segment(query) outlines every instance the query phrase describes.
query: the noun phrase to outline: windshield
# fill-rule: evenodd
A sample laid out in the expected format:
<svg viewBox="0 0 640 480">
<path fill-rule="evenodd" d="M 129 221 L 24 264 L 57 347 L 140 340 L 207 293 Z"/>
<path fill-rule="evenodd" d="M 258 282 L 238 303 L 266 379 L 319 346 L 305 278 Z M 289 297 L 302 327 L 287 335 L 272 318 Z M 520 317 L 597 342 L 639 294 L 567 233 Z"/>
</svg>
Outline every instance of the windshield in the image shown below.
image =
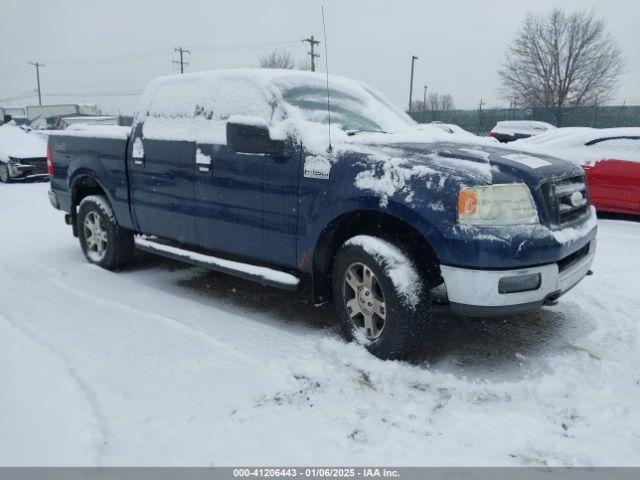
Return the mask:
<svg viewBox="0 0 640 480">
<path fill-rule="evenodd" d="M 331 122 L 347 132 L 367 131 L 395 133 L 415 128 L 415 122 L 372 91 L 361 85 L 355 83 L 356 88 L 347 90 L 333 87 L 329 88 L 330 100 Z M 281 94 L 285 102 L 297 112 L 307 121 L 324 124 L 328 123 L 327 101 L 327 90 L 325 86 L 319 85 L 303 85 L 284 89 Z"/>
</svg>

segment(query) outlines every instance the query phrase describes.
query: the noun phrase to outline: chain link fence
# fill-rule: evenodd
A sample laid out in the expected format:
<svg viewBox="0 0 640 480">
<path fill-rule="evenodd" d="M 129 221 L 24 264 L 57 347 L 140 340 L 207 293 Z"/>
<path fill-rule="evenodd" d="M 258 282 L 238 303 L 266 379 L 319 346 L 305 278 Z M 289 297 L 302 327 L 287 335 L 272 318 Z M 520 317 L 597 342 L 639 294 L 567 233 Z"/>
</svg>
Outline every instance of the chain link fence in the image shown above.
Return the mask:
<svg viewBox="0 0 640 480">
<path fill-rule="evenodd" d="M 486 136 L 498 121 L 515 120 L 533 120 L 547 122 L 557 126 L 558 122 L 555 110 L 546 108 L 506 109 L 459 110 L 443 111 L 408 112 L 410 116 L 419 123 L 430 123 L 436 121 L 455 124 L 474 134 Z M 600 106 L 598 107 L 581 107 L 563 110 L 561 123 L 562 127 L 579 126 L 585 126 L 599 128 L 626 127 L 640 127 L 640 106 Z"/>
</svg>

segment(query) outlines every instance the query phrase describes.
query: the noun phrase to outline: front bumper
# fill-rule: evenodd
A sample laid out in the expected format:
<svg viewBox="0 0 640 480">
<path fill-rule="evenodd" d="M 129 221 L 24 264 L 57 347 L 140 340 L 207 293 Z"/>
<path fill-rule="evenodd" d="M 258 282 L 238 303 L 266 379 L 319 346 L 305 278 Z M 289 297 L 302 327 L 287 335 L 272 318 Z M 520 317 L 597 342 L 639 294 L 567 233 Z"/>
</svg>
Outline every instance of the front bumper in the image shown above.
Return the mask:
<svg viewBox="0 0 640 480">
<path fill-rule="evenodd" d="M 457 313 L 472 316 L 490 316 L 517 313 L 538 308 L 547 303 L 551 303 L 572 288 L 589 272 L 595 254 L 596 242 L 595 237 L 587 245 L 556 263 L 527 268 L 506 270 L 478 270 L 441 265 L 441 271 L 451 308 Z"/>
<path fill-rule="evenodd" d="M 23 159 L 17 160 L 12 158 L 10 162 L 8 163 L 10 176 L 13 178 L 27 178 L 48 177 L 48 171 L 45 158 L 29 159 Z"/>
</svg>

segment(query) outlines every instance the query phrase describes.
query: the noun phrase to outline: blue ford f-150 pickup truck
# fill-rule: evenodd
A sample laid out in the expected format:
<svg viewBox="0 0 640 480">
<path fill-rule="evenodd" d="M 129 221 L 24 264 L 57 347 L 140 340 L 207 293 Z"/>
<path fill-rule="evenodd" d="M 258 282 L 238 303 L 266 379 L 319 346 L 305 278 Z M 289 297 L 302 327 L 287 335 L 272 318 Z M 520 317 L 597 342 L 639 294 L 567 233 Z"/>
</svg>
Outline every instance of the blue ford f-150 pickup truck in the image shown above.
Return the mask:
<svg viewBox="0 0 640 480">
<path fill-rule="evenodd" d="M 143 94 L 132 128 L 106 127 L 50 135 L 47 156 L 51 175 L 50 202 L 65 213 L 88 261 L 112 270 L 127 264 L 136 248 L 284 288 L 296 288 L 301 274 L 312 278 L 314 304 L 334 300 L 346 337 L 363 342 L 372 353 L 383 358 L 404 358 L 427 340 L 433 292 L 444 291 L 452 310 L 467 315 L 496 315 L 516 313 L 551 304 L 588 274 L 595 252 L 596 222 L 581 168 L 553 158 L 527 155 L 479 139 L 476 144 L 465 144 L 437 129 L 421 128 L 380 94 L 358 81 L 309 73 L 279 70 L 231 70 L 165 77 L 154 80 Z"/>
</svg>

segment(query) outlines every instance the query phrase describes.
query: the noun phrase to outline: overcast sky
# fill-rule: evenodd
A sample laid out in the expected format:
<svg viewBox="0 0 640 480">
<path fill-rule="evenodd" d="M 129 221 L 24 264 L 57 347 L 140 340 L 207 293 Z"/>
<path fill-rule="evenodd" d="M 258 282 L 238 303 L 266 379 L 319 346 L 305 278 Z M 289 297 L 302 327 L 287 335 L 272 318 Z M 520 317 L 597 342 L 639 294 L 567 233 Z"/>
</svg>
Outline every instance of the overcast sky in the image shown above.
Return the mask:
<svg viewBox="0 0 640 480">
<path fill-rule="evenodd" d="M 411 54 L 417 56 L 413 97 L 421 98 L 425 83 L 433 91 L 452 94 L 457 108 L 476 107 L 482 98 L 488 107 L 506 104 L 499 96 L 497 70 L 504 56 L 506 45 L 513 37 L 527 11 L 544 12 L 558 4 L 569 10 L 592 9 L 607 22 L 627 61 L 627 70 L 613 101 L 640 104 L 640 7 L 637 0 L 519 0 L 416 1 L 360 0 L 181 0 L 177 2 L 152 0 L 0 0 L 0 104 L 22 105 L 35 103 L 35 69 L 27 63 L 37 60 L 45 64 L 41 76 L 44 103 L 94 102 L 111 111 L 134 112 L 138 95 L 152 77 L 176 72 L 172 64 L 174 46 L 182 45 L 192 50 L 186 71 L 257 66 L 259 56 L 277 47 L 288 51 L 297 59 L 304 60 L 306 48 L 300 40 L 312 34 L 322 39 L 321 4 L 325 5 L 330 73 L 361 79 L 383 92 L 396 104 L 406 108 L 408 98 Z M 324 49 L 319 68 L 324 71 Z"/>
</svg>

